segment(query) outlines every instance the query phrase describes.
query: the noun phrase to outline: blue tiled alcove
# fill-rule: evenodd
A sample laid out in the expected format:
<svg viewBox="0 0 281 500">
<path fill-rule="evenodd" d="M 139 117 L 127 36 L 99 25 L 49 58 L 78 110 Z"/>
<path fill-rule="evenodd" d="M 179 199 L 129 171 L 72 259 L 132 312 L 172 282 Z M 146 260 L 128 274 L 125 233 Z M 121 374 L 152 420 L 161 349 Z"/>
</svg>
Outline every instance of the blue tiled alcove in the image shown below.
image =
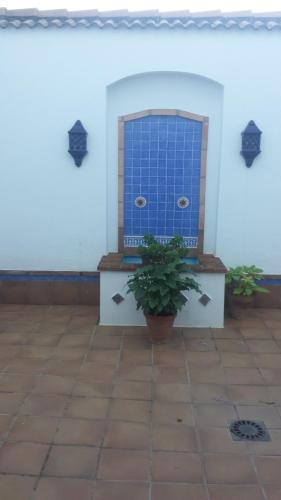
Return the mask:
<svg viewBox="0 0 281 500">
<path fill-rule="evenodd" d="M 202 123 L 179 116 L 148 115 L 149 116 L 125 122 L 124 169 L 124 247 L 134 247 L 140 244 L 144 234 L 154 234 L 160 242 L 165 242 L 175 235 L 180 235 L 184 237 L 186 246 L 196 248 L 198 243 L 200 191 L 200 168 Z M 183 204 L 188 204 L 183 209 L 178 206 L 182 198 Z M 141 207 L 137 206 L 139 196 L 140 202 Z"/>
</svg>

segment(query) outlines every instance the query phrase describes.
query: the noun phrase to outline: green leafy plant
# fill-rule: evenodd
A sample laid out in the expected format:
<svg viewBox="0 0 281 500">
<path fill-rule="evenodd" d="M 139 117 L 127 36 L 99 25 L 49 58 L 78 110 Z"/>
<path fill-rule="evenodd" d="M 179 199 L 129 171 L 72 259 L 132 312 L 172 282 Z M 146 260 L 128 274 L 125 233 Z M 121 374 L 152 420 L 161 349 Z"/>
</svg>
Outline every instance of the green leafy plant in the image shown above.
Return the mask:
<svg viewBox="0 0 281 500">
<path fill-rule="evenodd" d="M 262 279 L 262 274 L 263 270 L 253 265 L 251 266 L 238 266 L 234 268 L 230 268 L 226 275 L 226 284 L 233 294 L 237 296 L 251 296 L 258 292 L 261 293 L 268 293 L 267 289 L 257 284 L 257 282 Z"/>
<path fill-rule="evenodd" d="M 146 265 L 144 267 L 138 268 L 128 281 L 128 293 L 133 292 L 137 303 L 137 309 L 142 309 L 145 314 L 160 316 L 175 315 L 182 308 L 187 300 L 181 291 L 193 290 L 200 292 L 199 284 L 190 276 L 183 275 L 191 272 L 182 261 L 182 257 L 187 253 L 183 245 L 183 239 L 180 237 L 173 238 L 168 244 L 164 245 L 158 243 L 154 237 L 149 235 L 144 237 L 145 245 L 138 248 L 138 252 L 143 258 Z"/>
<path fill-rule="evenodd" d="M 188 249 L 184 245 L 184 239 L 180 236 L 176 236 L 171 239 L 167 244 L 162 244 L 157 241 L 154 236 L 150 235 L 144 235 L 144 245 L 138 246 L 138 254 L 142 256 L 143 262 L 146 264 L 166 264 L 173 261 L 177 258 L 181 258 L 185 257 L 188 253 Z"/>
</svg>

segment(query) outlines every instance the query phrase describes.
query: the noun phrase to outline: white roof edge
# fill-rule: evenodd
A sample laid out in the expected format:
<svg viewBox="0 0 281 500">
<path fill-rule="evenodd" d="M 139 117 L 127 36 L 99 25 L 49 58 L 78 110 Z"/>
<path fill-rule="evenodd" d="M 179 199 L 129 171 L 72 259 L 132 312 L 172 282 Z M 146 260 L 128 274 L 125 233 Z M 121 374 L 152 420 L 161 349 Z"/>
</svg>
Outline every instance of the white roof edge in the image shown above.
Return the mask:
<svg viewBox="0 0 281 500">
<path fill-rule="evenodd" d="M 9 17 L 97 17 L 165 17 L 199 17 L 197 18 L 208 17 L 281 17 L 281 11 L 268 12 L 254 12 L 250 10 L 223 12 L 219 10 L 203 11 L 199 11 L 195 12 L 187 10 L 165 11 L 154 10 L 130 11 L 125 9 L 108 11 L 100 11 L 95 9 L 85 10 L 77 10 L 71 11 L 64 9 L 38 10 L 37 8 L 15 9 L 8 9 L 4 7 L 0 7 L 0 14 Z"/>
</svg>

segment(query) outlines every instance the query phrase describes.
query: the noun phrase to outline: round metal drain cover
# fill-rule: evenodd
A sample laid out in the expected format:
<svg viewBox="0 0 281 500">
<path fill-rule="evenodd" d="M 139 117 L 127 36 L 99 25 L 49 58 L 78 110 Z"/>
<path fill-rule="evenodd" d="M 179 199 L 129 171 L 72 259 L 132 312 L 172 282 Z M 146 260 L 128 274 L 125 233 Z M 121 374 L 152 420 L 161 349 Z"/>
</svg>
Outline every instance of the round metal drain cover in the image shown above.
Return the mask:
<svg viewBox="0 0 281 500">
<path fill-rule="evenodd" d="M 234 438 L 238 440 L 261 441 L 269 441 L 269 435 L 263 423 L 253 421 L 249 420 L 237 420 L 230 425 L 230 430 Z"/>
</svg>

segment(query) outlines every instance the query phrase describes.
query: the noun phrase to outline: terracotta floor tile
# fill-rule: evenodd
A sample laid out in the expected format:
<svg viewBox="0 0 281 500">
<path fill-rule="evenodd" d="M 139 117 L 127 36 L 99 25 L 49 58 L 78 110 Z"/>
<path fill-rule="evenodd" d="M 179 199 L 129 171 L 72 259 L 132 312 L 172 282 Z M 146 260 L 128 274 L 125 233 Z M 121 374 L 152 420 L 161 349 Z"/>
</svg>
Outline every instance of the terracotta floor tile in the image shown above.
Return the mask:
<svg viewBox="0 0 281 500">
<path fill-rule="evenodd" d="M 172 500 L 207 500 L 207 494 L 205 489 L 203 485 L 187 484 L 176 484 L 158 483 L 152 485 L 152 500 Z"/>
<path fill-rule="evenodd" d="M 193 384 L 191 387 L 191 397 L 192 401 L 196 402 L 200 402 L 205 403 L 203 402 L 218 403 L 224 403 L 229 401 L 229 399 L 226 386 L 221 385 L 201 384 Z"/>
<path fill-rule="evenodd" d="M 0 355 L 0 359 L 11 359 L 19 353 L 21 349 L 21 347 L 17 345 L 13 346 L 9 345 L 1 345 Z"/>
<path fill-rule="evenodd" d="M 146 338 L 146 336 L 142 335 L 136 335 L 128 336 L 128 335 L 124 337 L 123 344 L 123 348 L 126 350 L 137 350 L 142 349 L 140 350 L 146 349 L 151 352 L 152 346 L 151 341 Z"/>
<path fill-rule="evenodd" d="M 138 336 L 147 334 L 147 327 L 145 326 L 123 326 L 125 327 L 118 327 L 123 329 L 122 331 L 125 336 L 139 335 Z"/>
<path fill-rule="evenodd" d="M 245 311 L 245 317 L 238 320 L 239 327 L 242 328 L 264 328 L 265 326 L 269 326 L 263 320 L 257 317 L 247 317 L 249 316 L 249 312 L 247 311 Z M 257 310 L 256 311 L 255 309 L 254 314 L 257 314 Z"/>
<path fill-rule="evenodd" d="M 276 340 L 280 341 L 281 339 L 281 328 L 277 329 L 272 329 L 271 332 L 272 337 Z"/>
<path fill-rule="evenodd" d="M 198 368 L 200 367 L 204 368 L 211 367 L 215 367 L 220 366 L 220 362 L 221 354 L 218 352 L 192 352 L 186 351 L 185 354 L 189 367 L 194 367 Z"/>
<path fill-rule="evenodd" d="M 164 350 L 166 351 L 161 350 L 161 351 L 157 350 L 157 345 L 154 351 L 153 360 L 155 365 L 173 366 L 176 367 L 184 367 L 185 365 L 185 359 L 184 354 L 182 351 L 178 351 L 170 349 Z"/>
<path fill-rule="evenodd" d="M 102 419 L 106 418 L 107 413 L 109 404 L 109 400 L 105 398 L 95 398 L 77 397 L 73 397 L 70 401 L 66 413 L 67 417 L 75 418 L 96 419 Z"/>
<path fill-rule="evenodd" d="M 84 317 L 72 317 L 70 321 L 67 325 L 65 329 L 65 333 L 68 334 L 89 334 L 93 332 L 94 330 L 96 321 L 95 320 L 94 322 L 92 318 Z"/>
<path fill-rule="evenodd" d="M 31 391 L 36 382 L 37 378 L 33 375 L 19 374 L 2 374 L 0 378 L 0 392 L 27 392 Z"/>
<path fill-rule="evenodd" d="M 124 330 L 124 327 L 120 326 L 107 326 L 97 325 L 95 328 L 95 332 L 96 334 L 109 335 L 109 336 L 114 335 L 121 336 Z"/>
<path fill-rule="evenodd" d="M 73 395 L 77 396 L 100 397 L 110 397 L 112 393 L 113 389 L 113 385 L 109 382 L 96 382 L 92 380 L 92 377 L 78 377 L 73 389 Z"/>
<path fill-rule="evenodd" d="M 8 431 L 13 418 L 11 415 L 1 415 L 0 413 L 0 438 L 1 440 L 5 439 L 5 436 Z"/>
<path fill-rule="evenodd" d="M 123 422 L 116 422 L 110 422 L 104 439 L 103 446 L 107 448 L 134 449 L 144 450 L 149 449 L 150 444 L 149 433 L 149 427 L 145 424 L 141 423 Z"/>
<path fill-rule="evenodd" d="M 249 444 L 249 448 L 251 452 L 256 454 L 257 455 L 281 455 L 281 430 L 279 429 L 269 429 L 269 433 L 270 435 L 271 441 L 265 442 L 250 442 Z"/>
<path fill-rule="evenodd" d="M 280 347 L 278 346 L 276 341 L 272 340 L 246 340 L 250 352 L 257 353 L 280 353 Z"/>
<path fill-rule="evenodd" d="M 52 359 L 65 360 L 78 360 L 82 361 L 87 352 L 88 352 L 87 347 L 56 347 L 52 354 Z"/>
<path fill-rule="evenodd" d="M 223 327 L 225 328 L 221 328 L 215 329 L 217 328 L 212 328 L 211 331 L 212 336 L 216 339 L 234 339 L 238 340 L 243 338 L 242 337 L 241 332 L 239 328 L 231 327 Z"/>
<path fill-rule="evenodd" d="M 265 320 L 270 319 L 272 319 L 281 320 L 281 318 L 280 309 L 272 308 L 259 308 L 258 311 L 258 316 Z"/>
<path fill-rule="evenodd" d="M 248 346 L 245 341 L 241 340 L 232 340 L 223 339 L 219 340 L 216 340 L 216 345 L 218 350 L 222 352 L 228 352 L 245 353 L 249 351 Z"/>
<path fill-rule="evenodd" d="M 41 478 L 38 484 L 36 491 L 32 500 L 92 500 L 92 496 L 93 486 L 92 482 L 88 480 L 78 479 L 68 479 L 46 478 Z"/>
<path fill-rule="evenodd" d="M 152 396 L 151 393 L 151 384 L 147 382 L 124 381 L 116 382 L 113 392 L 113 397 L 118 398 L 129 399 L 150 400 Z"/>
<path fill-rule="evenodd" d="M 42 332 L 40 333 L 32 334 L 28 339 L 28 345 L 41 346 L 47 346 L 52 347 L 56 346 L 61 338 L 62 334 L 52 334 L 52 335 Z"/>
<path fill-rule="evenodd" d="M 277 410 L 274 406 L 258 405 L 244 405 L 240 406 L 236 406 L 240 419 L 247 419 L 260 421 L 264 422 L 267 427 L 272 428 L 281 428 L 281 417 Z"/>
<path fill-rule="evenodd" d="M 71 394 L 74 384 L 74 378 L 66 376 L 47 375 L 39 378 L 36 383 L 33 389 L 33 393 L 42 394 Z"/>
<path fill-rule="evenodd" d="M 98 448 L 78 446 L 53 446 L 42 475 L 54 476 L 73 477 L 91 477 L 95 475 L 98 457 Z"/>
<path fill-rule="evenodd" d="M 88 347 L 90 343 L 91 337 L 91 335 L 87 334 L 83 334 L 81 335 L 63 335 L 58 345 L 58 347 Z"/>
<path fill-rule="evenodd" d="M 122 353 L 121 359 L 121 363 L 130 363 L 134 365 L 151 365 L 152 363 L 152 354 L 151 350 L 144 349 L 143 349 L 136 350 L 124 350 Z"/>
<path fill-rule="evenodd" d="M 279 404 L 281 404 L 281 394 L 280 387 L 278 386 L 268 386 L 267 389 L 268 396 L 267 400 L 270 404 L 274 403 Z"/>
<path fill-rule="evenodd" d="M 152 445 L 154 450 L 172 451 L 181 452 L 194 452 L 198 449 L 196 437 L 194 429 L 195 428 L 184 425 L 169 425 L 155 424 L 153 428 L 152 435 Z"/>
<path fill-rule="evenodd" d="M 266 326 L 270 329 L 280 329 L 281 327 L 281 319 L 265 319 L 264 322 Z"/>
<path fill-rule="evenodd" d="M 244 368 L 231 367 L 225 369 L 225 375 L 227 384 L 250 385 L 264 385 L 264 379 L 260 372 L 257 368 Z"/>
<path fill-rule="evenodd" d="M 152 367 L 147 365 L 140 365 L 126 364 L 122 363 L 117 373 L 117 378 L 120 380 L 142 381 L 146 382 L 150 382 L 152 379 Z"/>
<path fill-rule="evenodd" d="M 100 334 L 95 334 L 92 341 L 92 347 L 95 351 L 95 349 L 100 349 L 104 350 L 105 349 L 113 349 L 115 350 L 120 348 L 121 342 L 121 337 L 119 336 L 112 336 Z"/>
<path fill-rule="evenodd" d="M 198 454 L 188 453 L 162 452 L 154 452 L 152 460 L 152 477 L 153 481 L 170 482 L 193 483 L 199 483 L 203 482 L 201 461 Z"/>
<path fill-rule="evenodd" d="M 14 414 L 18 412 L 18 410 L 22 403 L 25 396 L 25 394 L 23 393 L 0 393 L 0 413 Z"/>
<path fill-rule="evenodd" d="M 281 486 L 270 485 L 266 485 L 265 488 L 266 493 L 267 497 L 267 500 L 280 500 L 281 496 Z"/>
<path fill-rule="evenodd" d="M 139 450 L 122 450 L 104 449 L 101 454 L 101 457 L 97 475 L 98 479 L 113 480 L 124 480 L 147 481 L 149 473 L 149 454 L 147 451 Z"/>
<path fill-rule="evenodd" d="M 188 379 L 187 380 L 187 375 L 186 368 L 182 367 L 160 366 L 154 366 L 153 371 L 153 378 L 155 382 L 160 383 L 187 383 Z"/>
<path fill-rule="evenodd" d="M 181 403 L 167 403 L 158 401 L 154 401 L 152 408 L 152 414 L 153 422 L 159 424 L 182 424 L 191 426 L 194 424 L 192 407 L 191 404 Z"/>
<path fill-rule="evenodd" d="M 271 385 L 276 385 L 280 386 L 281 384 L 281 368 L 277 369 L 273 369 L 261 368 L 260 371 L 266 384 Z"/>
<path fill-rule="evenodd" d="M 44 335 L 51 336 L 49 337 L 54 336 L 54 338 L 59 337 L 65 332 L 65 330 L 67 322 L 63 321 L 53 321 L 47 320 L 49 321 L 44 320 L 43 322 L 40 322 L 37 328 L 37 334 L 39 334 L 42 338 Z"/>
<path fill-rule="evenodd" d="M 117 349 L 108 349 L 104 350 L 101 349 L 93 351 L 89 351 L 87 355 L 87 362 L 102 363 L 106 364 L 107 365 L 114 365 L 118 364 L 120 355 L 120 351 Z"/>
<path fill-rule="evenodd" d="M 58 423 L 58 418 L 43 417 L 23 416 L 19 416 L 14 423 L 8 437 L 8 441 L 23 442 L 27 442 L 50 443 L 54 436 Z"/>
<path fill-rule="evenodd" d="M 245 353 L 244 353 L 243 353 L 221 352 L 221 362 L 223 367 L 246 368 L 256 367 L 255 358 L 253 354 Z"/>
<path fill-rule="evenodd" d="M 94 492 L 94 500 L 149 500 L 149 487 L 147 483 L 141 482 L 115 482 L 97 481 Z"/>
<path fill-rule="evenodd" d="M 49 359 L 52 355 L 55 349 L 54 347 L 44 346 L 39 346 L 27 345 L 22 347 L 18 355 L 19 357 L 24 358 L 45 359 Z"/>
<path fill-rule="evenodd" d="M 155 385 L 155 399 L 160 401 L 167 402 L 180 402 L 185 403 L 190 402 L 190 389 L 189 385 L 185 384 L 171 383 L 159 383 Z"/>
<path fill-rule="evenodd" d="M 64 418 L 60 423 L 59 428 L 54 438 L 54 442 L 57 444 L 64 444 L 96 446 L 100 446 L 105 433 L 105 423 L 102 421 L 94 420 L 68 419 Z"/>
<path fill-rule="evenodd" d="M 30 395 L 25 399 L 24 403 L 20 409 L 20 414 L 23 414 L 36 416 L 57 417 L 62 417 L 63 413 L 66 406 L 67 398 L 66 396 L 58 395 Z"/>
<path fill-rule="evenodd" d="M 47 445 L 31 443 L 6 443 L 0 450 L 0 472 L 16 474 L 38 475 L 40 471 L 48 451 L 48 447 Z"/>
<path fill-rule="evenodd" d="M 280 369 L 281 367 L 281 354 L 255 354 L 255 359 L 256 365 L 260 368 Z"/>
<path fill-rule="evenodd" d="M 245 455 L 210 454 L 204 457 L 205 467 L 208 483 L 216 483 L 249 484 L 255 484 L 257 480 L 254 470 L 249 457 Z"/>
<path fill-rule="evenodd" d="M 210 428 L 206 427 L 206 428 L 199 428 L 200 435 L 201 447 L 204 452 L 215 453 L 213 452 L 236 453 L 245 453 L 248 451 L 247 444 L 243 441 L 233 441 L 230 431 L 228 427 L 215 428 L 215 427 Z"/>
<path fill-rule="evenodd" d="M 80 372 L 80 376 L 83 377 L 92 377 L 93 380 L 97 381 L 106 382 L 110 382 L 113 378 L 114 377 L 116 368 L 115 365 L 109 365 L 101 363 L 84 362 L 81 367 Z"/>
<path fill-rule="evenodd" d="M 219 367 L 211 367 L 201 368 L 203 367 L 198 368 L 194 366 L 190 366 L 189 372 L 190 374 L 191 383 L 198 384 L 225 384 L 225 373 L 223 369 Z"/>
<path fill-rule="evenodd" d="M 0 345 L 6 344 L 11 345 L 22 345 L 26 344 L 28 338 L 28 334 L 32 332 L 28 328 L 26 329 L 27 333 L 1 333 L 0 336 Z M 16 326 L 14 322 L 13 321 L 12 328 L 14 331 L 17 327 L 17 325 Z"/>
<path fill-rule="evenodd" d="M 76 374 L 79 372 L 82 362 L 81 360 L 62 360 L 52 359 L 47 362 L 44 371 L 46 374 L 55 375 L 67 375 L 71 376 Z"/>
<path fill-rule="evenodd" d="M 182 328 L 182 333 L 185 339 L 203 339 L 212 338 L 211 328 L 199 328 L 185 327 L 187 328 Z"/>
<path fill-rule="evenodd" d="M 215 342 L 211 339 L 194 339 L 186 340 L 185 338 L 185 347 L 188 351 L 193 352 L 208 352 L 215 351 L 216 347 Z"/>
<path fill-rule="evenodd" d="M 242 335 L 244 339 L 249 340 L 249 339 L 262 340 L 260 339 L 267 340 L 272 340 L 271 330 L 267 328 L 241 328 L 240 330 Z"/>
<path fill-rule="evenodd" d="M 210 500 L 265 500 L 261 490 L 258 486 L 250 485 L 251 486 L 246 485 L 242 486 L 226 485 L 210 485 L 208 486 L 210 496 Z"/>
<path fill-rule="evenodd" d="M 255 385 L 257 386 L 245 385 L 230 385 L 228 388 L 228 394 L 230 399 L 236 403 L 259 404 L 270 400 L 269 396 L 269 392 L 265 386 L 261 386 Z"/>
<path fill-rule="evenodd" d="M 18 500 L 16 499 L 25 500 L 30 500 L 30 499 L 35 481 L 35 478 L 12 475 L 2 475 L 0 478 L 0 498 L 4 500 Z"/>
<path fill-rule="evenodd" d="M 46 360 L 36 359 L 30 359 L 19 358 L 12 360 L 8 365 L 6 371 L 6 373 L 18 373 L 23 374 L 21 373 L 34 374 L 39 374 L 43 372 L 45 368 L 46 364 Z"/>
<path fill-rule="evenodd" d="M 281 467 L 281 456 L 275 456 L 271 457 L 269 456 L 258 456 L 255 461 L 260 479 L 262 483 L 273 483 L 281 485 L 281 473 L 280 475 Z"/>
<path fill-rule="evenodd" d="M 139 422 L 147 423 L 150 419 L 150 402 L 148 401 L 133 400 L 117 399 L 113 399 L 110 404 L 109 418 L 115 420 L 123 420 Z"/>
<path fill-rule="evenodd" d="M 227 404 L 200 404 L 198 403 L 194 405 L 195 412 L 195 416 L 197 423 L 200 427 L 228 427 L 230 422 L 236 419 L 237 416 L 235 411 L 234 406 Z"/>
</svg>

